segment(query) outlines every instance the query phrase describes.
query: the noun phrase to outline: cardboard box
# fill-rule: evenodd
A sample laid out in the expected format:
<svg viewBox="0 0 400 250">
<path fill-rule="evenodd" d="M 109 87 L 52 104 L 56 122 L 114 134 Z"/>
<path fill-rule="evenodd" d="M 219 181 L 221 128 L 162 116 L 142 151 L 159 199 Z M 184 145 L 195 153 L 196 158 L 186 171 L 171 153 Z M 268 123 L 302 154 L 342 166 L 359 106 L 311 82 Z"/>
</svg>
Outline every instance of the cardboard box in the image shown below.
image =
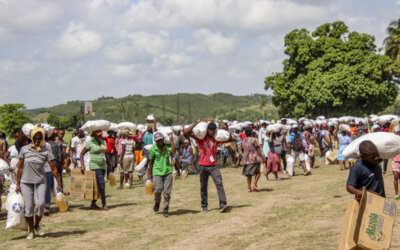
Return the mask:
<svg viewBox="0 0 400 250">
<path fill-rule="evenodd" d="M 153 134 L 156 130 L 156 122 L 155 121 L 147 120 L 146 122 L 146 126 L 149 127 L 151 127 L 153 130 Z"/>
<path fill-rule="evenodd" d="M 364 188 L 362 198 L 359 204 L 356 200 L 354 200 L 348 203 L 343 227 L 342 229 L 339 250 L 358 249 L 390 249 L 392 234 L 395 218 L 396 208 L 396 202 L 384 198 L 372 192 L 366 191 Z"/>
<path fill-rule="evenodd" d="M 360 206 L 358 214 L 357 223 L 354 238 L 358 246 L 368 249 L 389 249 L 391 242 L 393 228 L 395 220 L 396 207 L 396 203 L 371 192 L 367 192 L 364 188 L 362 198 L 360 202 Z"/>
<path fill-rule="evenodd" d="M 84 173 L 83 175 L 80 169 L 73 169 L 71 172 L 71 179 L 70 186 L 71 192 L 70 196 L 74 198 L 90 200 L 97 200 L 100 196 L 96 178 L 96 173 L 93 171 L 85 171 L 85 175 Z"/>
<path fill-rule="evenodd" d="M 360 249 L 357 245 L 357 244 L 354 240 L 354 234 L 356 226 L 357 219 L 359 208 L 359 202 L 356 200 L 352 200 L 347 204 L 346 215 L 345 213 L 344 223 L 342 229 L 340 242 L 338 250 Z"/>
</svg>

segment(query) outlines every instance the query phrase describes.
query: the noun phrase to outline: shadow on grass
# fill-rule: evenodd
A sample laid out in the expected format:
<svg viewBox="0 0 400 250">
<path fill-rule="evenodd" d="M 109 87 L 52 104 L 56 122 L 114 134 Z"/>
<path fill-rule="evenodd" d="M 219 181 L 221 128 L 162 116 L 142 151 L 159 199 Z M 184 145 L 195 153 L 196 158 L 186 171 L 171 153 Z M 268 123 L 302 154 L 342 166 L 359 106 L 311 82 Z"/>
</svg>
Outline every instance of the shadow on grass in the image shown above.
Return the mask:
<svg viewBox="0 0 400 250">
<path fill-rule="evenodd" d="M 196 214 L 200 212 L 199 210 L 195 210 L 183 209 L 177 209 L 179 210 L 169 212 L 169 215 L 173 215 L 171 216 L 177 215 L 192 214 Z"/>
<path fill-rule="evenodd" d="M 225 211 L 224 213 L 227 213 L 232 211 L 232 209 L 244 208 L 245 207 L 250 207 L 250 205 L 228 205 L 228 207 Z M 217 208 L 213 208 L 208 211 L 211 211 L 218 210 L 218 211 L 221 209 Z"/>
<path fill-rule="evenodd" d="M 118 207 L 122 207 L 134 205 L 137 205 L 137 203 L 123 203 L 119 204 L 108 205 L 106 206 L 110 209 L 113 209 Z M 84 210 L 103 211 L 102 210 L 100 206 L 100 209 L 93 209 L 89 206 L 81 206 L 83 207 L 79 207 L 79 209 Z"/>
<path fill-rule="evenodd" d="M 269 188 L 262 188 L 261 187 L 260 192 L 270 192 L 274 190 L 275 189 Z"/>
<path fill-rule="evenodd" d="M 61 231 L 57 232 L 47 233 L 43 236 L 35 236 L 38 238 L 44 238 L 48 237 L 53 238 L 58 238 L 71 235 L 81 235 L 86 233 L 88 231 L 84 230 L 77 230 L 75 231 L 70 231 L 72 232 L 65 231 Z M 26 235 L 22 235 L 24 236 L 19 236 L 12 239 L 12 240 L 16 240 L 25 239 L 26 237 Z"/>
</svg>

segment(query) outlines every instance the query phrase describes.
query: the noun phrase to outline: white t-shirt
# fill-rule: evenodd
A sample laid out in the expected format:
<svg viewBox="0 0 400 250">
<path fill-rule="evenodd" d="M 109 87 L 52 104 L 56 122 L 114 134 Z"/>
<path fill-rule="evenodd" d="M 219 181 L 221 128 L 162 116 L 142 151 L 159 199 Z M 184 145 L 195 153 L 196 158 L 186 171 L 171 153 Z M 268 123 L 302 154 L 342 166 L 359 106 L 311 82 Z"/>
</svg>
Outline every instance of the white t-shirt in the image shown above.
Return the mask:
<svg viewBox="0 0 400 250">
<path fill-rule="evenodd" d="M 78 162 L 78 167 L 80 167 L 80 162 L 79 160 L 80 154 L 82 151 L 84 147 L 85 143 L 89 142 L 91 139 L 91 137 L 86 135 L 85 137 L 81 138 L 80 138 L 77 136 L 73 137 L 71 141 L 71 148 L 74 148 L 75 150 L 75 154 L 74 156 L 75 158 Z M 84 156 L 84 164 L 88 166 L 90 159 L 90 154 L 88 153 L 87 152 Z"/>
<path fill-rule="evenodd" d="M 130 139 L 123 139 L 121 144 L 124 145 L 126 145 L 125 149 L 124 158 L 132 158 L 134 157 L 133 150 L 134 145 L 134 141 Z"/>
</svg>

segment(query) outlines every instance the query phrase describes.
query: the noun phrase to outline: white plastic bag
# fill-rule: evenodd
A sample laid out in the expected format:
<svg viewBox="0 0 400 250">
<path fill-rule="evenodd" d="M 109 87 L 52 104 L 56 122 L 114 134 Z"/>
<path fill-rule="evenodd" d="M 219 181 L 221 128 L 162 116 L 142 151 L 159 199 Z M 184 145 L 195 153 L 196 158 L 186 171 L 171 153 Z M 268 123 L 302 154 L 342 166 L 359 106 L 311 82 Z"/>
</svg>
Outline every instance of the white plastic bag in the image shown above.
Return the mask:
<svg viewBox="0 0 400 250">
<path fill-rule="evenodd" d="M 325 153 L 325 163 L 326 165 L 330 165 L 331 163 L 328 158 L 329 156 L 332 152 L 333 151 L 329 150 Z"/>
<path fill-rule="evenodd" d="M 385 159 L 390 159 L 394 157 L 400 153 L 400 136 L 393 133 L 381 132 L 376 132 L 372 133 L 366 134 L 358 138 L 353 141 L 346 147 L 342 153 L 343 158 L 359 158 L 358 154 L 359 150 L 359 146 L 362 141 L 368 140 L 375 144 L 379 152 L 380 158 Z"/>
<path fill-rule="evenodd" d="M 40 127 L 42 127 L 45 131 L 46 134 L 49 138 L 52 135 L 55 128 L 55 127 L 52 126 L 48 124 L 42 123 L 40 124 L 38 124 L 35 126 L 38 127 L 40 125 Z"/>
<path fill-rule="evenodd" d="M 28 124 L 24 124 L 22 127 L 22 130 L 25 136 L 29 138 L 31 138 L 31 133 L 35 127 L 33 124 L 29 123 L 26 123 Z"/>
<path fill-rule="evenodd" d="M 158 127 L 157 130 L 159 132 L 163 135 L 164 139 L 164 143 L 167 144 L 171 144 L 171 141 L 168 134 L 173 133 L 172 129 L 167 127 Z"/>
<path fill-rule="evenodd" d="M 230 138 L 230 134 L 227 130 L 221 129 L 217 129 L 215 133 L 214 138 L 217 142 L 225 142 L 229 140 Z"/>
<path fill-rule="evenodd" d="M 80 128 L 85 131 L 92 132 L 97 130 L 108 131 L 110 127 L 110 122 L 109 122 L 105 120 L 92 120 L 88 121 Z"/>
<path fill-rule="evenodd" d="M 290 155 L 289 154 L 286 158 L 287 165 L 286 170 L 288 172 L 289 176 L 293 176 L 294 168 L 294 164 L 295 162 L 292 156 Z"/>
<path fill-rule="evenodd" d="M 114 131 L 112 132 L 118 133 L 119 132 L 118 125 L 119 124 L 114 123 L 110 123 L 110 126 L 109 131 Z"/>
<path fill-rule="evenodd" d="M 125 130 L 123 129 L 129 130 L 135 132 L 137 127 L 136 124 L 135 124 L 131 122 L 122 122 L 118 124 L 117 127 L 120 130 Z"/>
<path fill-rule="evenodd" d="M 276 133 L 279 132 L 281 124 L 272 124 L 274 125 L 269 125 L 267 128 L 267 133 L 270 134 L 272 132 Z"/>
<path fill-rule="evenodd" d="M 8 172 L 9 168 L 9 164 L 8 166 L 7 162 L 0 158 L 0 173 L 5 172 L 3 173 Z"/>
<path fill-rule="evenodd" d="M 142 172 L 143 171 L 145 167 L 147 162 L 147 158 L 145 158 L 135 167 L 135 171 L 140 172 Z"/>
<path fill-rule="evenodd" d="M 307 171 L 310 171 L 311 170 L 310 161 L 310 160 L 307 154 L 305 154 L 305 164 Z"/>
<path fill-rule="evenodd" d="M 193 132 L 196 137 L 201 140 L 204 139 L 207 134 L 207 129 L 208 123 L 204 122 L 202 122 L 198 123 L 193 129 Z"/>
<path fill-rule="evenodd" d="M 17 193 L 13 190 L 7 197 L 7 214 L 6 229 L 17 229 L 26 230 L 27 228 L 27 224 L 26 220 L 24 216 L 24 202 L 21 193 Z"/>
<path fill-rule="evenodd" d="M 154 116 L 155 115 L 151 114 L 149 115 L 148 115 L 146 119 L 150 121 L 154 121 Z"/>
<path fill-rule="evenodd" d="M 398 119 L 397 116 L 391 115 L 381 115 L 383 116 L 379 116 L 378 121 L 380 125 L 385 125 L 383 124 L 390 123 L 392 120 L 397 119 Z"/>
</svg>

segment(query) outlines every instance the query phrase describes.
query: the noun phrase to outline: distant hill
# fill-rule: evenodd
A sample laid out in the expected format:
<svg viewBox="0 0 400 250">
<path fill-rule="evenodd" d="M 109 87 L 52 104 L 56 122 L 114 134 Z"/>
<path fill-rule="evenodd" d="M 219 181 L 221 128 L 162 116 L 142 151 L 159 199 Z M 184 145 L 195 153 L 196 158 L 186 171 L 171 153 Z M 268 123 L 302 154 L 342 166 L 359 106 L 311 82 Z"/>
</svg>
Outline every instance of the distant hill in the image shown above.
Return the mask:
<svg viewBox="0 0 400 250">
<path fill-rule="evenodd" d="M 258 94 L 243 96 L 237 96 L 225 93 L 219 93 L 207 95 L 201 94 L 196 94 L 178 93 L 180 94 L 143 96 L 141 95 L 130 95 L 122 98 L 106 97 L 101 97 L 93 101 L 93 109 L 95 112 L 95 118 L 85 114 L 85 119 L 103 119 L 118 123 L 123 120 L 131 121 L 137 123 L 144 123 L 147 115 L 151 112 L 155 116 L 157 121 L 163 123 L 164 119 L 163 110 L 162 99 L 164 97 L 166 125 L 176 124 L 177 118 L 177 103 L 179 100 L 179 124 L 186 124 L 190 122 L 189 107 L 190 104 L 191 120 L 193 121 L 205 118 L 236 120 L 251 120 L 263 118 L 268 119 L 278 119 L 278 114 L 277 109 L 271 104 L 272 96 Z M 65 104 L 60 104 L 52 107 L 26 110 L 25 112 L 29 115 L 34 122 L 45 122 L 49 114 L 53 113 L 60 117 L 70 117 L 79 115 L 82 111 L 83 101 L 70 101 Z M 261 109 L 261 102 L 265 103 Z M 120 110 L 124 110 L 123 114 Z"/>
</svg>

